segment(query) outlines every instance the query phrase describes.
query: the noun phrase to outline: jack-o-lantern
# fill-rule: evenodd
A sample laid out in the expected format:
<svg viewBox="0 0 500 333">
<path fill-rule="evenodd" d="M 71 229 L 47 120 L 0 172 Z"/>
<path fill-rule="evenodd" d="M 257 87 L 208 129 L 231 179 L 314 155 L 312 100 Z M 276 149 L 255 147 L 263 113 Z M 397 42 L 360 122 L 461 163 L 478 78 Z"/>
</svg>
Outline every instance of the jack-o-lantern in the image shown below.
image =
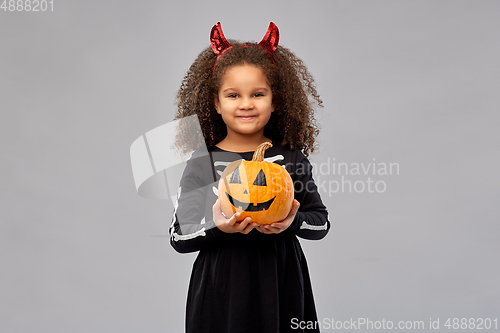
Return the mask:
<svg viewBox="0 0 500 333">
<path fill-rule="evenodd" d="M 231 163 L 226 167 L 221 176 L 218 188 L 218 193 L 221 204 L 221 208 L 225 216 L 229 218 L 236 212 L 241 212 L 237 221 L 241 221 L 247 217 L 251 217 L 252 221 L 261 224 L 268 224 L 284 220 L 290 212 L 292 206 L 294 195 L 294 191 L 292 179 L 286 169 L 278 164 L 264 161 L 264 153 L 267 148 L 272 147 L 272 144 L 266 142 L 258 146 L 253 156 L 252 161 L 238 160 Z"/>
</svg>

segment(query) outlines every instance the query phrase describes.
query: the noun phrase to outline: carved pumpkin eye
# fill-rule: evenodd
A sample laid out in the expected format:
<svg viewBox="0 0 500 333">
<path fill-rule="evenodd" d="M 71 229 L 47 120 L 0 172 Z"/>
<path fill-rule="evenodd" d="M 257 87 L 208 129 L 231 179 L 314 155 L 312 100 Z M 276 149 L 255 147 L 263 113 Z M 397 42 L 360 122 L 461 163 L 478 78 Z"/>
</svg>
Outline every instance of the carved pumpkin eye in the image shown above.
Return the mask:
<svg viewBox="0 0 500 333">
<path fill-rule="evenodd" d="M 254 179 L 253 185 L 260 186 L 267 186 L 266 178 L 264 173 L 262 169 L 261 169 L 257 175 L 255 181 Z"/>
<path fill-rule="evenodd" d="M 237 167 L 231 176 L 229 183 L 234 183 L 241 184 L 241 180 L 239 171 L 239 167 L 238 169 Z"/>
</svg>

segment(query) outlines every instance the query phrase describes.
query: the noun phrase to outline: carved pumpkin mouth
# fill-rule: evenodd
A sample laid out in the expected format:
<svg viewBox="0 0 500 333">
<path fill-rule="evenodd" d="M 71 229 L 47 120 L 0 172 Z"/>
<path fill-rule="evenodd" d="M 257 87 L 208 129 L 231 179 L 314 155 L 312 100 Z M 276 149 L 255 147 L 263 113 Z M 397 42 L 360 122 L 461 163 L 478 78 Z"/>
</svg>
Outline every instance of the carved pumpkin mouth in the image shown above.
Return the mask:
<svg viewBox="0 0 500 333">
<path fill-rule="evenodd" d="M 253 212 L 267 210 L 275 199 L 275 197 L 274 197 L 269 200 L 265 202 L 254 204 L 238 201 L 240 200 L 235 199 L 230 195 L 226 192 L 226 194 L 230 202 L 235 208 L 239 207 L 243 210 L 249 212 Z"/>
</svg>

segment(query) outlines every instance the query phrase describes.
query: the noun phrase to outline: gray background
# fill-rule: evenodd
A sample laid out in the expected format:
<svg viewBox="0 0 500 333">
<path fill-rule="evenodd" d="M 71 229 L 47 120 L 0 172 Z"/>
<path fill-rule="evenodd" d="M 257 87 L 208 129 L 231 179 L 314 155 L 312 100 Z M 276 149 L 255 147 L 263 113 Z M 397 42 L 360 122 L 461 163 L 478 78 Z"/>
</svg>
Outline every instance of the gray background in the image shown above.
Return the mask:
<svg viewBox="0 0 500 333">
<path fill-rule="evenodd" d="M 281 42 L 303 59 L 315 77 L 325 106 L 317 115 L 322 125 L 319 152 L 310 158 L 315 164 L 331 160 L 350 163 L 387 162 L 400 163 L 400 175 L 374 177 L 387 183 L 385 193 L 322 193 L 333 225 L 328 237 L 320 241 L 301 241 L 309 262 L 319 319 L 424 320 L 440 318 L 442 331 L 445 318 L 500 318 L 498 252 L 499 146 L 498 121 L 500 66 L 500 1 L 273 1 L 206 1 L 164 2 L 55 0 L 53 13 L 0 12 L 1 201 L 0 242 L 0 332 L 179 332 L 183 331 L 186 294 L 191 268 L 196 254 L 179 255 L 170 247 L 167 236 L 172 206 L 168 201 L 142 199 L 135 191 L 128 148 L 138 136 L 173 119 L 175 94 L 184 74 L 200 50 L 208 46 L 210 27 L 220 20 L 227 38 L 260 41 L 271 20 L 280 27 Z M 329 181 L 340 178 L 332 174 L 320 176 Z"/>
</svg>

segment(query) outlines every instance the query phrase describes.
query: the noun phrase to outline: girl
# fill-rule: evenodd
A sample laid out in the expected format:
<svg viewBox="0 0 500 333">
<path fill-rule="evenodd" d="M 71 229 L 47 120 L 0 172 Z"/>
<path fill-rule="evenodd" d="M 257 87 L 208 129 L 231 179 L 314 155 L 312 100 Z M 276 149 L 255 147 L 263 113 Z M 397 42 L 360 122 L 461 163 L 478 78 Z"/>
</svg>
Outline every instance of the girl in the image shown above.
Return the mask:
<svg viewBox="0 0 500 333">
<path fill-rule="evenodd" d="M 321 200 L 311 174 L 311 166 L 306 156 L 314 150 L 318 130 L 313 116 L 314 104 L 321 106 L 321 101 L 315 89 L 314 81 L 303 63 L 290 50 L 278 45 L 279 33 L 273 22 L 261 43 L 243 43 L 225 40 L 219 22 L 212 29 L 210 47 L 201 52 L 186 74 L 178 93 L 178 111 L 175 120 L 197 114 L 203 133 L 196 133 L 193 126 L 185 125 L 177 135 L 177 146 L 184 152 L 196 149 L 188 162 L 180 184 L 178 199 L 170 230 L 172 247 L 180 253 L 199 251 L 193 267 L 187 298 L 186 331 L 226 333 L 241 332 L 261 333 L 274 332 L 302 332 L 308 322 L 308 332 L 319 332 L 311 284 L 306 260 L 297 237 L 315 240 L 325 237 L 330 227 L 327 210 Z M 242 159 L 250 160 L 256 148 L 265 141 L 273 145 L 265 151 L 266 160 L 284 166 L 290 174 L 294 183 L 295 199 L 288 216 L 282 221 L 267 225 L 258 224 L 248 217 L 240 222 L 235 222 L 239 215 L 223 216 L 217 196 L 217 184 L 223 169 L 232 161 Z M 197 143 L 202 135 L 208 151 L 204 154 Z"/>
</svg>

